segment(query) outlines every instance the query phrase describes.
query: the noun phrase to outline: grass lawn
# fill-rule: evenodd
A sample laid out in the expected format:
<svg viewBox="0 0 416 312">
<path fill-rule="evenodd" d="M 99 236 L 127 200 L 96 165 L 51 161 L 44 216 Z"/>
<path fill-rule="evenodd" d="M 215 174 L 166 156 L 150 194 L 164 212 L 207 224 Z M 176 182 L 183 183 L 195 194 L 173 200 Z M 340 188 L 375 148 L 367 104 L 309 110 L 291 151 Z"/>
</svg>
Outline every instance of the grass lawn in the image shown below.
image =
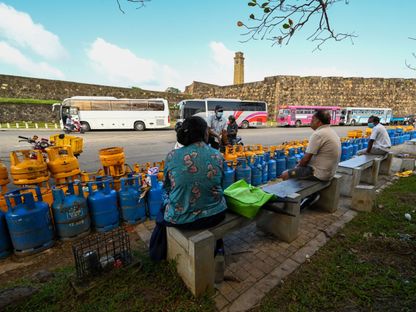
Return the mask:
<svg viewBox="0 0 416 312">
<path fill-rule="evenodd" d="M 294 273 L 281 285 L 277 287 L 266 296 L 256 310 L 261 311 L 416 311 L 416 175 L 408 178 L 402 178 L 393 186 L 385 190 L 378 198 L 378 207 L 371 213 L 361 213 L 355 218 L 337 235 L 314 256 L 311 261 Z M 410 222 L 404 218 L 404 213 L 409 213 L 414 217 Z"/>
<path fill-rule="evenodd" d="M 56 103 L 61 101 L 55 100 L 46 100 L 34 99 L 14 98 L 0 98 L 0 105 L 1 103 L 14 104 L 48 104 L 50 105 Z"/>
</svg>

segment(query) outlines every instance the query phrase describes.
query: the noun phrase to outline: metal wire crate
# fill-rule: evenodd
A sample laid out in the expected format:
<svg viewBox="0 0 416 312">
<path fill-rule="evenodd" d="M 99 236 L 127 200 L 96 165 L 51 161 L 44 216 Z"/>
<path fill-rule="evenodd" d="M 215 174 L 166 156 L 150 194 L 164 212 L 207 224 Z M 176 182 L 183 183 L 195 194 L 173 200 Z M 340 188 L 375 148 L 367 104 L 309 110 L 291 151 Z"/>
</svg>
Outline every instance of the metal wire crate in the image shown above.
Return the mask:
<svg viewBox="0 0 416 312">
<path fill-rule="evenodd" d="M 121 268 L 130 265 L 132 262 L 132 257 L 129 237 L 127 232 L 121 227 L 119 227 L 111 231 L 103 233 L 96 233 L 87 237 L 80 241 L 74 243 L 72 247 L 75 262 L 77 279 L 80 280 L 84 280 L 99 275 L 105 271 L 109 271 L 115 268 Z"/>
</svg>

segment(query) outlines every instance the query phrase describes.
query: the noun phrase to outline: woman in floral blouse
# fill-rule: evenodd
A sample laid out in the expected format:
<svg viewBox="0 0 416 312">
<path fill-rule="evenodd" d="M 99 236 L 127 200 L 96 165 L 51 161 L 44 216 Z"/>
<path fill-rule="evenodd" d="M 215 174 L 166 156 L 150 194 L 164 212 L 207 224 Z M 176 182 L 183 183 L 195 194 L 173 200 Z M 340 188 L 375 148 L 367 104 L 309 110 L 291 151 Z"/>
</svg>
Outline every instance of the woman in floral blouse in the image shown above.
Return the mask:
<svg viewBox="0 0 416 312">
<path fill-rule="evenodd" d="M 167 155 L 165 163 L 165 178 L 164 185 L 167 196 L 165 202 L 164 213 L 159 215 L 156 221 L 157 225 L 152 236 L 150 249 L 152 258 L 161 258 L 152 256 L 152 248 L 162 247 L 162 258 L 166 257 L 165 246 L 161 246 L 160 242 L 155 242 L 161 240 L 160 236 L 164 236 L 165 241 L 161 243 L 166 245 L 166 225 L 183 229 L 196 230 L 207 228 L 217 225 L 225 218 L 226 203 L 223 193 L 222 185 L 223 173 L 223 157 L 220 152 L 207 145 L 208 137 L 208 129 L 206 121 L 196 115 L 185 120 L 177 132 L 177 140 L 183 147 L 172 151 Z"/>
</svg>

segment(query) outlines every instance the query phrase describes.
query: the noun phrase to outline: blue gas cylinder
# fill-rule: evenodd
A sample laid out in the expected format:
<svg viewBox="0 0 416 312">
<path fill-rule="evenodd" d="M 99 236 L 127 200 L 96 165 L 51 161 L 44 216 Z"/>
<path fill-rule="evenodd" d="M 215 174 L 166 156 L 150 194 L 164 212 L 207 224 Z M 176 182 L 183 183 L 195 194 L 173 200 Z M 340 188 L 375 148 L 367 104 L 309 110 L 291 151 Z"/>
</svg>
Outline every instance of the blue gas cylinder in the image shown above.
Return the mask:
<svg viewBox="0 0 416 312">
<path fill-rule="evenodd" d="M 236 177 L 236 181 L 243 179 L 249 184 L 251 184 L 251 169 L 247 164 L 247 159 L 243 158 L 238 158 L 237 160 Z"/>
<path fill-rule="evenodd" d="M 352 158 L 353 154 L 353 144 L 351 142 L 347 142 L 347 151 L 348 159 Z"/>
<path fill-rule="evenodd" d="M 262 167 L 262 183 L 264 184 L 268 182 L 268 165 L 266 161 L 265 160 L 264 153 L 263 155 L 259 155 L 259 161 Z"/>
<path fill-rule="evenodd" d="M 235 171 L 233 167 L 233 161 L 224 161 L 223 166 L 223 170 L 224 174 L 222 183 L 223 189 L 224 190 L 229 186 L 235 182 Z"/>
<path fill-rule="evenodd" d="M 0 259 L 6 258 L 11 253 L 12 249 L 12 245 L 10 239 L 10 237 L 6 223 L 5 217 L 4 213 L 0 210 Z"/>
<path fill-rule="evenodd" d="M 54 202 L 53 200 L 52 208 L 56 231 L 59 238 L 63 240 L 70 240 L 79 238 L 87 235 L 90 231 L 91 220 L 89 214 L 87 203 L 83 192 L 81 183 L 79 181 L 75 182 L 78 193 L 77 195 L 74 188 L 74 182 L 69 182 L 67 191 L 65 195 L 63 190 L 55 187 L 52 191 Z"/>
<path fill-rule="evenodd" d="M 290 148 L 289 151 L 289 153 L 287 157 L 287 170 L 295 168 L 297 161 L 297 160 L 295 156 L 295 152 L 294 148 Z"/>
<path fill-rule="evenodd" d="M 284 152 L 281 150 L 276 150 L 275 152 L 276 170 L 276 177 L 279 177 L 286 169 L 286 158 Z"/>
<path fill-rule="evenodd" d="M 141 221 L 145 221 L 146 217 L 146 209 L 144 199 L 140 198 L 141 194 L 141 187 L 142 185 L 140 176 L 134 176 L 130 174 L 127 178 L 120 178 L 120 190 L 118 193 L 119 202 L 120 206 L 120 211 L 122 220 L 129 224 L 135 224 Z"/>
<path fill-rule="evenodd" d="M 363 148 L 363 140 L 364 139 L 361 138 L 357 139 L 358 149 L 358 150 L 362 150 Z"/>
<path fill-rule="evenodd" d="M 265 152 L 264 155 L 266 163 L 267 161 L 268 167 L 268 181 L 276 179 L 276 160 L 270 158 L 270 152 Z"/>
<path fill-rule="evenodd" d="M 346 142 L 342 142 L 341 147 L 342 145 L 341 150 L 341 161 L 346 161 L 348 158 L 348 147 Z"/>
<path fill-rule="evenodd" d="M 368 139 L 364 138 L 363 141 L 363 149 L 367 149 L 368 145 Z"/>
<path fill-rule="evenodd" d="M 253 156 L 251 163 L 250 161 L 251 173 L 251 183 L 253 186 L 257 186 L 261 184 L 262 184 L 263 174 L 263 168 L 262 163 L 260 159 L 260 156 Z"/>
<path fill-rule="evenodd" d="M 304 156 L 304 152 L 302 147 L 298 147 L 297 150 L 297 152 L 300 157 L 301 160 Z"/>
<path fill-rule="evenodd" d="M 158 181 L 157 176 L 158 175 L 148 175 L 150 178 L 151 183 L 151 187 L 148 193 L 147 198 L 147 202 L 149 210 L 149 213 L 150 219 L 155 220 L 161 209 L 163 205 L 163 195 L 164 191 L 162 182 Z"/>
<path fill-rule="evenodd" d="M 104 232 L 109 231 L 119 226 L 119 213 L 117 203 L 117 194 L 115 190 L 110 188 L 110 184 L 111 180 L 107 178 L 103 179 L 97 176 L 96 181 L 88 182 L 89 194 L 87 200 L 90 211 L 92 222 L 95 229 L 99 232 Z"/>
<path fill-rule="evenodd" d="M 42 201 L 42 196 L 39 187 L 33 188 L 23 188 L 6 193 L 5 197 L 8 209 L 5 217 L 9 231 L 15 254 L 20 255 L 27 255 L 39 252 L 51 247 L 54 243 L 53 239 L 54 235 L 48 203 Z M 36 193 L 37 201 L 34 200 L 33 189 Z"/>
<path fill-rule="evenodd" d="M 353 155 L 356 155 L 359 149 L 359 146 L 357 140 L 353 140 L 352 144 L 353 148 Z"/>
</svg>

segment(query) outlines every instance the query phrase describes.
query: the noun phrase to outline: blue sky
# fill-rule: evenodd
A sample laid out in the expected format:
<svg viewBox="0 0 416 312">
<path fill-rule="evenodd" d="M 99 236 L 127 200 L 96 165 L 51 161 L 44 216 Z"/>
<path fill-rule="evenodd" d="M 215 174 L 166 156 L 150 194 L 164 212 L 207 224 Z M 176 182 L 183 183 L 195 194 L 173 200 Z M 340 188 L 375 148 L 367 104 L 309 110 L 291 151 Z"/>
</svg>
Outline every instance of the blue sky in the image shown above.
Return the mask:
<svg viewBox="0 0 416 312">
<path fill-rule="evenodd" d="M 125 14 L 118 9 L 116 0 L 29 1 L 25 0 L 7 1 L 0 0 L 0 74 L 6 74 L 128 87 L 136 86 L 144 89 L 163 90 L 171 86 L 182 90 L 194 80 L 223 85 L 233 84 L 233 57 L 236 50 L 245 53 L 245 82 L 258 81 L 265 77 L 277 75 L 415 78 L 416 72 L 405 67 L 405 60 L 416 65 L 416 60 L 411 54 L 416 51 L 416 41 L 408 38 L 416 36 L 416 26 L 414 20 L 416 1 L 410 0 L 393 1 L 387 0 L 350 0 L 348 5 L 341 3 L 330 10 L 333 28 L 340 32 L 355 32 L 358 36 L 354 41 L 330 42 L 324 45 L 322 51 L 313 51 L 316 44 L 305 40 L 313 28 L 307 27 L 286 45 L 272 47 L 270 41 L 255 41 L 241 43 L 243 30 L 235 25 L 238 20 L 245 22 L 251 12 L 247 4 L 248 0 L 212 0 L 208 1 L 176 0 L 153 0 L 140 9 L 136 9 L 136 5 L 121 0 Z"/>
</svg>

